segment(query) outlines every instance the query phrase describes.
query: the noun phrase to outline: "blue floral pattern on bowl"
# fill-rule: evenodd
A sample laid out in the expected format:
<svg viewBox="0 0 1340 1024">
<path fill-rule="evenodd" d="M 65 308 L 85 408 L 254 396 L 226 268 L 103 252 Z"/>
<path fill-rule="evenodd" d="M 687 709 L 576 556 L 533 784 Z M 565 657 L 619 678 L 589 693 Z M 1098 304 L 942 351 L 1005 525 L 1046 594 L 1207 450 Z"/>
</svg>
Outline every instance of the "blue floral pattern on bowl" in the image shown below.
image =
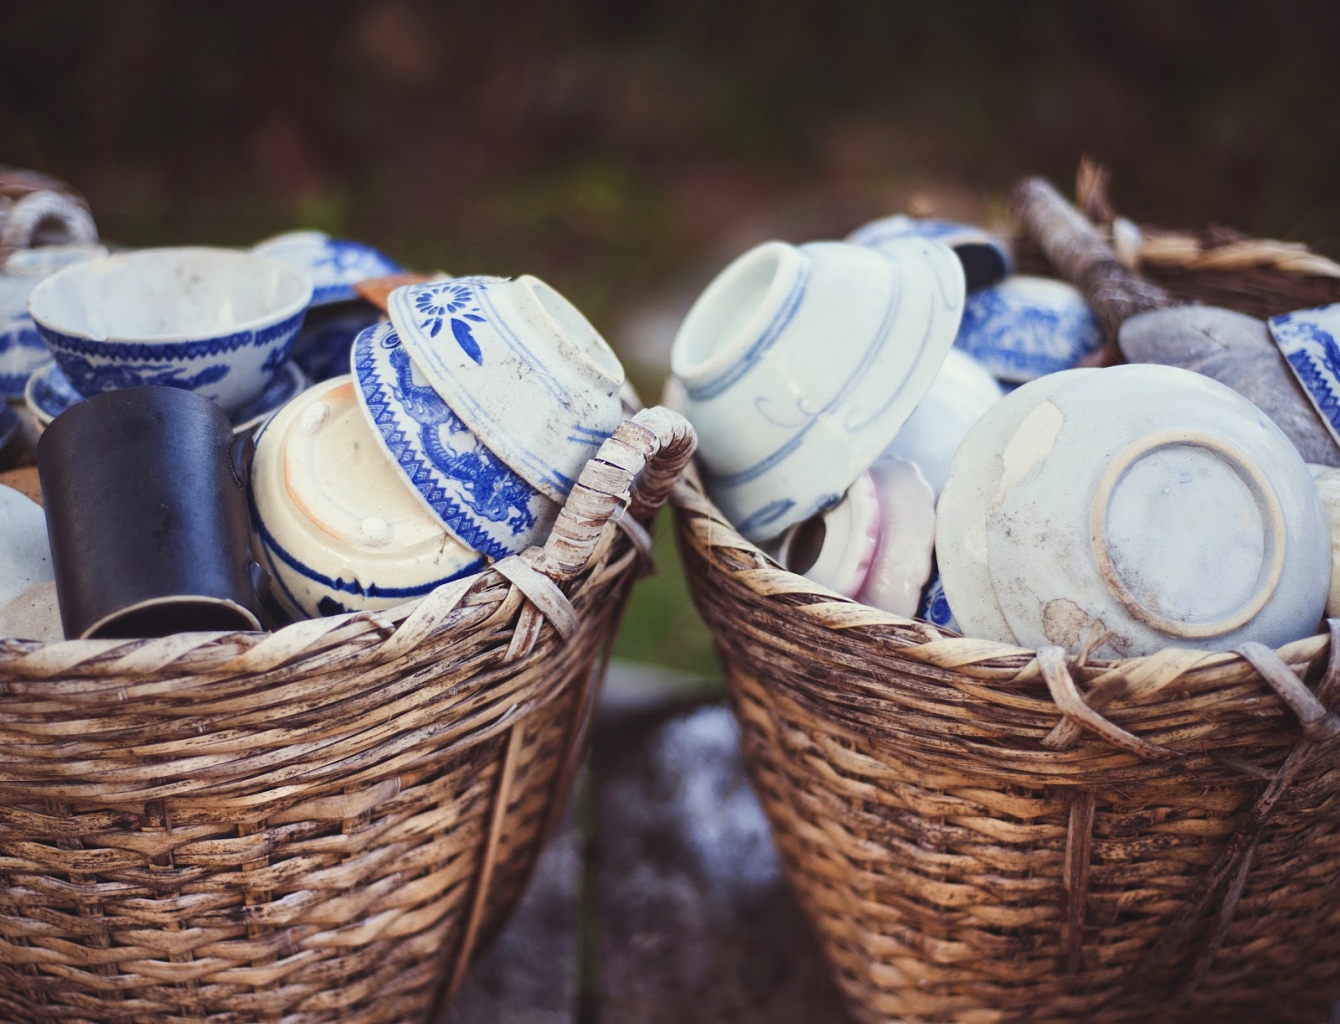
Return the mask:
<svg viewBox="0 0 1340 1024">
<path fill-rule="evenodd" d="M 1007 246 L 997 237 L 974 225 L 933 218 L 915 218 L 902 213 L 870 222 L 853 231 L 847 238 L 848 242 L 881 251 L 891 242 L 910 237 L 926 238 L 941 242 L 954 250 L 963 266 L 969 292 L 995 283 L 1013 272 L 1013 259 Z"/>
<path fill-rule="evenodd" d="M 955 344 L 987 367 L 999 379 L 1020 383 L 1072 367 L 1103 344 L 1103 333 L 1092 311 L 1078 291 L 1058 281 L 1020 276 L 969 294 Z"/>
<path fill-rule="evenodd" d="M 357 299 L 356 284 L 364 280 L 404 272 L 401 266 L 373 247 L 356 241 L 332 238 L 320 231 L 295 231 L 276 236 L 256 244 L 252 249 L 255 254 L 286 261 L 308 272 L 313 279 L 314 289 L 310 305 L 314 307 Z"/>
<path fill-rule="evenodd" d="M 31 375 L 24 392 L 25 401 L 38 422 L 44 425 L 85 397 L 70 381 L 58 364 L 50 363 Z M 237 433 L 254 429 L 273 413 L 306 388 L 308 381 L 296 364 L 290 361 L 275 376 L 260 395 L 231 414 L 230 418 Z"/>
<path fill-rule="evenodd" d="M 559 507 L 508 467 L 470 431 L 422 376 L 392 324 L 386 322 L 363 331 L 354 342 L 351 365 L 360 401 L 378 437 L 407 480 L 445 527 L 467 546 L 497 559 L 545 541 Z"/>
<path fill-rule="evenodd" d="M 0 399 L 9 400 L 22 399 L 29 376 L 52 362 L 51 355 L 34 322 L 25 311 L 14 315 L 0 326 Z"/>
<path fill-rule="evenodd" d="M 1340 303 L 1274 316 L 1267 321 L 1270 332 L 1280 350 L 1332 437 L 1340 444 L 1340 341 Z"/>
</svg>

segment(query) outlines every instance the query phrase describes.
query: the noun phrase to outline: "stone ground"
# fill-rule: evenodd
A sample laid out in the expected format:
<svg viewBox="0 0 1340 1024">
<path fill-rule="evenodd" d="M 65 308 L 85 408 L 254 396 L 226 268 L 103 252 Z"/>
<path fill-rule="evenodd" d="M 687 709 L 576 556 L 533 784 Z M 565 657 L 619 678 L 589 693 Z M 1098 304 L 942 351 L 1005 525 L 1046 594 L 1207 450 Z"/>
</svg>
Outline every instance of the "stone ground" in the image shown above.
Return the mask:
<svg viewBox="0 0 1340 1024">
<path fill-rule="evenodd" d="M 512 921 L 476 966 L 438 1024 L 653 1024 L 677 1022 L 752 1024 L 845 1024 L 848 1020 L 811 934 L 785 882 L 763 813 L 747 782 L 738 751 L 738 730 L 728 708 L 720 702 L 702 703 L 698 681 L 616 662 L 598 720 L 590 762 L 563 829 L 544 852 L 527 895 Z"/>
</svg>

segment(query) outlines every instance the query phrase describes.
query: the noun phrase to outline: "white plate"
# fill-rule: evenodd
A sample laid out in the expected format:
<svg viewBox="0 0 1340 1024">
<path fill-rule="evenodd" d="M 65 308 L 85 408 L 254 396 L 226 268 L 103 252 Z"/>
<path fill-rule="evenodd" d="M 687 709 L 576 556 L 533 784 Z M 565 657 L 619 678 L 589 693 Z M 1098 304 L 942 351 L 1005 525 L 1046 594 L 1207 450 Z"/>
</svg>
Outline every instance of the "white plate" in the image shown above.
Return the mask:
<svg viewBox="0 0 1340 1024">
<path fill-rule="evenodd" d="M 954 455 L 947 481 L 936 506 L 936 553 L 940 583 L 963 635 L 1012 644 L 1017 642 L 998 604 L 987 561 L 986 518 L 999 489 L 1002 473 L 1002 454 L 1013 433 L 1035 405 L 1069 383 L 1095 371 L 1080 368 L 1046 376 L 1015 389 L 985 412 L 965 437 Z"/>
<path fill-rule="evenodd" d="M 42 507 L 18 491 L 6 486 L 0 486 L 0 603 L 7 602 L 31 588 L 54 579 L 45 515 Z"/>
<path fill-rule="evenodd" d="M 1322 615 L 1330 580 L 1330 534 L 1310 473 L 1290 441 L 1265 414 L 1228 387 L 1193 372 L 1148 363 L 1112 367 L 1070 382 L 1039 403 L 1020 424 L 1005 451 L 1001 494 L 987 519 L 988 562 L 999 606 L 1018 641 L 1027 648 L 1055 644 L 1077 652 L 1094 622 L 1115 633 L 1099 653 L 1120 658 L 1143 655 L 1173 646 L 1226 651 L 1248 640 L 1275 647 L 1314 633 Z"/>
</svg>

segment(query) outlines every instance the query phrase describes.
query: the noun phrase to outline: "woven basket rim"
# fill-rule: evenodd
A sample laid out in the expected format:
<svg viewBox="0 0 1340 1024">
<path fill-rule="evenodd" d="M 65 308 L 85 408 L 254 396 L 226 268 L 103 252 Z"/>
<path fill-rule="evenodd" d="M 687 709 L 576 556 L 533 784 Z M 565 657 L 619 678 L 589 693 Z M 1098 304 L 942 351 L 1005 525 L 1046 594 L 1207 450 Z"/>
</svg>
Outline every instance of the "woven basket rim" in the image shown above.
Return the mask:
<svg viewBox="0 0 1340 1024">
<path fill-rule="evenodd" d="M 444 615 L 430 627 L 440 629 L 454 620 L 449 613 L 471 606 L 471 599 L 500 586 L 514 586 L 560 633 L 571 630 L 574 610 L 561 584 L 573 584 L 572 597 L 580 602 L 581 581 L 603 553 L 620 558 L 650 559 L 650 538 L 640 521 L 662 506 L 696 448 L 696 435 L 683 417 L 663 407 L 640 408 L 625 397 L 625 419 L 584 468 L 545 543 L 498 561 L 472 574 L 442 584 L 430 593 L 387 609 L 350 611 L 326 617 L 298 620 L 276 629 L 178 633 L 162 638 L 112 639 L 69 639 L 47 642 L 0 636 L 0 678 L 158 673 L 172 663 L 196 675 L 235 672 L 252 658 L 255 672 L 355 641 L 374 641 L 352 655 L 354 662 L 381 658 L 380 646 L 415 617 L 430 619 L 433 606 L 442 606 Z"/>
</svg>

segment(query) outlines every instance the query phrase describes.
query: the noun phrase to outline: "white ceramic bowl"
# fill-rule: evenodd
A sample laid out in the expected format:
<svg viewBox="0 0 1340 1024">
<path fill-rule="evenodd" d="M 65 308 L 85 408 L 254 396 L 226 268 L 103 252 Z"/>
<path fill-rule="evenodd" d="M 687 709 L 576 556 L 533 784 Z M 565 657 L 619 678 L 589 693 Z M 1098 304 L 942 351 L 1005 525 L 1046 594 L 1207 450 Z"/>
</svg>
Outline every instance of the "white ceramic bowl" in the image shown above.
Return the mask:
<svg viewBox="0 0 1340 1024">
<path fill-rule="evenodd" d="M 282 262 L 232 250 L 201 248 L 144 249 L 67 267 L 40 282 L 29 295 L 29 310 L 50 350 L 73 386 L 83 395 L 154 383 L 192 390 L 219 403 L 229 413 L 257 396 L 285 362 L 313 291 L 310 277 L 304 271 Z"/>
<path fill-rule="evenodd" d="M 1283 432 L 1255 406 L 1227 387 L 1194 372 L 1150 364 L 1131 364 L 1101 370 L 1070 382 L 1037 404 L 1020 424 L 1006 449 L 1000 492 L 987 519 L 988 562 L 999 605 L 1019 643 L 1031 648 L 1053 643 L 1076 653 L 1094 622 L 1115 634 L 1099 653 L 1127 658 L 1174 646 L 1226 651 L 1248 640 L 1275 647 L 1314 633 L 1324 610 L 1331 574 L 1330 533 L 1309 470 Z"/>
<path fill-rule="evenodd" d="M 935 534 L 935 499 L 931 486 L 916 464 L 897 457 L 882 457 L 867 472 L 874 483 L 880 512 L 879 541 L 864 584 L 855 595 L 858 600 L 896 615 L 911 618 L 917 613 L 924 589 L 931 575 Z"/>
<path fill-rule="evenodd" d="M 973 356 L 1000 379 L 1019 383 L 1070 368 L 1103 344 L 1102 331 L 1088 304 L 1077 290 L 1066 283 L 1049 278 L 1017 275 L 968 296 L 956 345 Z"/>
<path fill-rule="evenodd" d="M 918 465 L 937 498 L 948 477 L 950 465 L 960 443 L 980 417 L 1001 398 L 1003 391 L 992 375 L 978 362 L 958 348 L 952 348 L 926 394 L 885 452 L 887 456 L 905 459 Z"/>
<path fill-rule="evenodd" d="M 1070 382 L 1097 371 L 1077 368 L 1040 378 L 1011 392 L 985 412 L 965 436 L 953 457 L 948 478 L 936 506 L 936 557 L 939 573 L 939 582 L 960 632 L 967 636 L 1011 644 L 1018 643 L 998 603 L 988 564 L 986 526 L 987 518 L 1001 485 L 1004 450 L 1021 422 L 1037 404 Z"/>
<path fill-rule="evenodd" d="M 962 310 L 965 278 L 957 258 L 939 242 L 917 238 L 891 241 L 882 252 L 840 242 L 817 242 L 798 247 L 771 241 L 747 252 L 723 270 L 696 301 L 679 329 L 672 351 L 672 370 L 684 386 L 684 408 L 700 439 L 699 455 L 711 496 L 741 532 L 752 541 L 765 540 L 835 504 L 850 485 L 891 442 L 930 386 L 952 344 Z"/>
<path fill-rule="evenodd" d="M 33 587 L 54 579 L 45 514 L 41 506 L 13 488 L 0 485 L 0 603 L 7 602 Z"/>
<path fill-rule="evenodd" d="M 317 385 L 290 403 L 261 431 L 251 472 L 251 509 L 254 552 L 273 577 L 272 593 L 287 613 L 298 618 L 390 607 L 423 596 L 448 581 L 483 570 L 488 559 L 460 544 L 430 515 L 403 481 L 366 423 L 351 379 L 345 376 Z"/>
<path fill-rule="evenodd" d="M 795 526 L 782 539 L 778 555 L 778 562 L 790 571 L 800 574 L 841 595 L 854 598 L 866 583 L 880 541 L 881 511 L 874 480 L 869 473 L 861 473 L 839 503 L 825 512 Z"/>
<path fill-rule="evenodd" d="M 400 288 L 390 294 L 388 313 L 402 341 L 429 384 L 458 418 L 511 469 L 552 499 L 562 503 L 587 462 L 622 421 L 623 368 L 612 350 L 576 307 L 546 283 L 529 275 L 510 280 L 493 277 L 465 277 Z"/>
<path fill-rule="evenodd" d="M 313 280 L 313 291 L 310 305 L 314 307 L 349 301 L 359 298 L 354 286 L 364 280 L 402 272 L 403 268 L 372 246 L 350 240 L 332 238 L 324 232 L 312 230 L 297 230 L 274 236 L 254 245 L 251 252 L 257 255 L 283 261 L 304 270 Z"/>
<path fill-rule="evenodd" d="M 561 507 L 503 463 L 462 421 L 434 391 L 404 345 L 394 326 L 388 321 L 363 331 L 356 340 L 350 359 L 360 402 L 370 427 L 405 482 L 443 526 L 468 547 L 498 559 L 544 542 Z"/>
</svg>

